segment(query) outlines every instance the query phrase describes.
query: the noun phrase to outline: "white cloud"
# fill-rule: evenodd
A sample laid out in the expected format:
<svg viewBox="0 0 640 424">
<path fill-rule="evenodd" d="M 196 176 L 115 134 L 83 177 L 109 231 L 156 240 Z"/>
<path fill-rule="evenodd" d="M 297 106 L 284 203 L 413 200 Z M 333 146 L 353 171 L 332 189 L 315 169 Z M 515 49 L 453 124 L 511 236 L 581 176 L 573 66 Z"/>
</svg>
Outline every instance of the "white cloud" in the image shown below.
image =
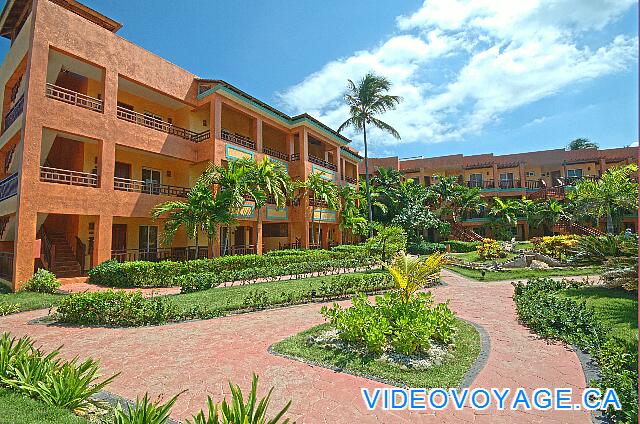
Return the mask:
<svg viewBox="0 0 640 424">
<path fill-rule="evenodd" d="M 634 4 L 633 0 L 538 1 L 456 0 L 426 0 L 421 8 L 412 15 L 397 17 L 398 33 L 374 48 L 357 52 L 350 56 L 332 61 L 297 84 L 279 94 L 279 102 L 293 113 L 307 111 L 334 128 L 346 119 L 348 111 L 342 100 L 347 78 L 357 80 L 370 70 L 389 78 L 393 85 L 391 93 L 402 96 L 404 100 L 397 110 L 386 113 L 383 119 L 395 127 L 403 137 L 403 141 L 429 143 L 461 138 L 468 134 L 477 133 L 509 111 L 557 93 L 577 83 L 624 70 L 637 59 L 638 41 L 636 37 L 622 34 L 596 45 L 581 43 L 583 33 L 598 31 L 625 12 Z M 371 138 L 376 143 L 390 145 L 398 142 L 391 137 L 374 131 Z"/>
</svg>

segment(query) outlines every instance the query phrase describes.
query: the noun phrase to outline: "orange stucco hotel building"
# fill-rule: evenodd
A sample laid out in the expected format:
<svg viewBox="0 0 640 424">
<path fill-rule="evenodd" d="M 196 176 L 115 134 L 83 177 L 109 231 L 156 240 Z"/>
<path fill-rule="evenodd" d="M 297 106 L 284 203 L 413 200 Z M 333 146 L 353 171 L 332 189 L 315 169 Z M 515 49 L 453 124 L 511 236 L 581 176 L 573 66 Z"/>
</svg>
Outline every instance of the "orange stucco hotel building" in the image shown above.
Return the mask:
<svg viewBox="0 0 640 424">
<path fill-rule="evenodd" d="M 73 0 L 8 0 L 0 18 L 0 34 L 12 41 L 10 49 L 0 68 L 2 123 L 0 139 L 0 163 L 4 164 L 0 178 L 0 276 L 17 288 L 31 276 L 36 266 L 44 266 L 60 276 L 76 276 L 98 263 L 114 258 L 121 260 L 194 257 L 194 242 L 179 233 L 170 247 L 161 245 L 162 222 L 150 219 L 150 209 L 163 201 L 182 198 L 209 163 L 221 164 L 246 155 L 258 159 L 267 156 L 284 164 L 293 179 L 304 179 L 315 171 L 340 184 L 357 184 L 359 154 L 348 146 L 349 140 L 306 114 L 290 117 L 223 81 L 202 79 L 115 34 L 122 25 Z M 261 213 L 265 224 L 256 230 L 256 211 L 249 200 L 238 214 L 238 224 L 230 235 L 231 253 L 246 253 L 292 246 L 310 247 L 311 198 L 279 210 L 269 203 Z M 342 242 L 335 212 L 316 205 L 315 222 L 321 222 L 323 247 Z M 213 253 L 221 254 L 219 243 Z"/>
</svg>

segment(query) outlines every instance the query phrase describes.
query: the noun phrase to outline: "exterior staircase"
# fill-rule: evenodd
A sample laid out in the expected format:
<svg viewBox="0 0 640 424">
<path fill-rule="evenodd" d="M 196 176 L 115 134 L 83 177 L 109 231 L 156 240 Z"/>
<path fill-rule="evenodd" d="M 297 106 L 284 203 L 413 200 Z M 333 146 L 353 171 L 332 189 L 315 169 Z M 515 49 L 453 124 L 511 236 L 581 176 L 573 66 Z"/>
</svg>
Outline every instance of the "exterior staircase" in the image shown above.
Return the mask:
<svg viewBox="0 0 640 424">
<path fill-rule="evenodd" d="M 596 228 L 586 226 L 576 223 L 574 223 L 565 218 L 561 218 L 554 226 L 554 233 L 565 234 L 587 235 L 592 236 L 599 236 L 604 234 L 603 232 Z"/>
<path fill-rule="evenodd" d="M 60 278 L 69 277 L 77 277 L 83 275 L 83 270 L 74 253 L 65 235 L 60 233 L 46 233 L 51 244 L 52 249 L 55 253 L 49 266 L 48 269 Z"/>
<path fill-rule="evenodd" d="M 451 222 L 451 231 L 449 235 L 449 239 L 453 240 L 470 241 L 482 241 L 483 237 L 476 233 L 472 228 L 464 226 L 462 224 L 455 222 Z"/>
</svg>

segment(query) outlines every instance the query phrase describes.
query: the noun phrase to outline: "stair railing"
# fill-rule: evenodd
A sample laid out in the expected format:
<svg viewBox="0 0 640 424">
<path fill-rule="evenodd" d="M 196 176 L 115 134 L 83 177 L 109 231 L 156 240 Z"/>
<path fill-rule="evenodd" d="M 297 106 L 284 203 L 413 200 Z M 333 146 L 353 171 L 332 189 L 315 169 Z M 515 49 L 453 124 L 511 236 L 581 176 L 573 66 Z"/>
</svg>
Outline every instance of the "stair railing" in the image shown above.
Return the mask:
<svg viewBox="0 0 640 424">
<path fill-rule="evenodd" d="M 41 252 L 43 257 L 45 261 L 45 266 L 48 270 L 51 268 L 55 259 L 55 245 L 52 244 L 50 239 L 43 225 L 40 231 L 40 237 L 42 241 L 41 246 Z"/>
<path fill-rule="evenodd" d="M 76 236 L 76 247 L 75 251 L 76 259 L 80 266 L 81 270 L 81 274 L 84 274 L 85 266 L 86 249 L 86 245 Z"/>
</svg>

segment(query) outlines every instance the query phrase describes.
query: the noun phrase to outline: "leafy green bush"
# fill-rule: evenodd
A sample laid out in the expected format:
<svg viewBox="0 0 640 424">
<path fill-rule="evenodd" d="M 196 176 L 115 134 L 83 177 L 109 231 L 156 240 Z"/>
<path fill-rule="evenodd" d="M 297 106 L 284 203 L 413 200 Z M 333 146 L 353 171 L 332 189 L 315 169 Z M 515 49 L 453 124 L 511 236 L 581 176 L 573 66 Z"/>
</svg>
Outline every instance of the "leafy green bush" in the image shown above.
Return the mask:
<svg viewBox="0 0 640 424">
<path fill-rule="evenodd" d="M 207 405 L 208 409 L 206 414 L 202 410 L 197 414 L 192 417 L 193 422 L 187 419 L 185 424 L 217 424 L 221 423 L 230 424 L 277 424 L 289 408 L 291 404 L 290 400 L 272 419 L 267 419 L 267 413 L 273 388 L 271 388 L 265 397 L 259 400 L 257 397 L 257 389 L 258 377 L 253 373 L 251 390 L 246 401 L 239 386 L 229 382 L 232 398 L 230 404 L 226 403 L 226 397 L 218 409 L 218 404 L 214 404 L 210 396 L 208 398 Z M 283 424 L 289 423 L 289 419 L 285 419 Z"/>
<path fill-rule="evenodd" d="M 380 259 L 385 262 L 399 251 L 406 251 L 407 235 L 405 231 L 402 227 L 394 225 L 388 226 L 377 225 L 376 228 L 377 233 L 366 241 L 365 245 L 370 254 Z"/>
<path fill-rule="evenodd" d="M 34 274 L 25 284 L 22 289 L 26 291 L 45 293 L 56 293 L 60 287 L 60 283 L 57 279 L 55 275 L 51 272 L 47 270 L 40 268 Z"/>
<path fill-rule="evenodd" d="M 4 303 L 0 303 L 0 316 L 3 316 L 12 314 L 20 312 L 20 308 L 18 304 L 14 303 L 6 303 L 2 302 Z"/>
<path fill-rule="evenodd" d="M 355 245 L 340 245 L 332 247 L 331 250 L 334 254 L 340 254 L 345 257 L 349 257 L 353 258 L 362 257 L 364 258 L 370 255 L 366 245 L 364 244 L 359 244 Z"/>
<path fill-rule="evenodd" d="M 178 308 L 164 297 L 144 298 L 140 292 L 131 292 L 110 290 L 91 293 L 78 293 L 72 294 L 61 300 L 57 310 L 60 322 L 82 325 L 100 325 L 133 326 L 160 324 L 173 320 L 179 315 Z"/>
<path fill-rule="evenodd" d="M 372 354 L 379 354 L 387 350 L 407 355 L 428 351 L 433 340 L 447 345 L 453 341 L 455 316 L 446 304 L 433 305 L 430 293 L 420 293 L 403 302 L 399 293 L 392 292 L 376 297 L 375 305 L 371 304 L 365 294 L 359 294 L 352 299 L 352 306 L 343 310 L 337 303 L 331 308 L 323 307 L 321 312 L 339 332 L 340 338 Z"/>
<path fill-rule="evenodd" d="M 457 240 L 448 240 L 443 242 L 442 244 L 450 246 L 450 251 L 453 253 L 465 253 L 474 252 L 481 243 L 476 241 L 472 242 L 461 241 Z"/>
<path fill-rule="evenodd" d="M 167 423 L 170 417 L 171 409 L 175 403 L 179 395 L 175 396 L 162 405 L 160 401 L 152 402 L 149 398 L 147 392 L 142 399 L 137 398 L 134 405 L 127 404 L 126 412 L 119 403 L 114 412 L 113 424 L 163 424 Z"/>
<path fill-rule="evenodd" d="M 624 235 L 584 236 L 578 239 L 576 243 L 569 249 L 570 261 L 573 263 L 583 265 L 603 264 L 609 259 L 615 257 L 638 257 L 638 240 L 637 235 L 628 236 Z"/>
<path fill-rule="evenodd" d="M 0 337 L 0 386 L 7 387 L 24 395 L 35 398 L 51 406 L 63 407 L 79 413 L 85 412 L 93 402 L 90 398 L 101 390 L 115 378 L 117 374 L 98 383 L 99 362 L 90 358 L 81 362 L 76 358 L 70 361 L 62 361 L 59 357 L 59 349 L 47 354 L 34 347 L 32 340 L 27 337 L 18 339 L 5 332 Z"/>
<path fill-rule="evenodd" d="M 281 272 L 287 272 L 287 265 L 292 270 L 301 269 L 305 272 L 313 272 L 324 271 L 317 265 L 313 266 L 308 264 L 321 264 L 325 267 L 340 268 L 342 261 L 357 260 L 364 264 L 372 261 L 360 251 L 349 251 L 305 250 L 293 249 L 269 252 L 264 255 L 249 255 L 227 256 L 210 259 L 200 259 L 183 262 L 165 261 L 155 262 L 137 261 L 120 263 L 114 260 L 103 262 L 89 271 L 89 283 L 111 287 L 172 287 L 181 285 L 183 275 L 205 273 L 216 273 L 229 276 L 220 281 L 231 281 L 265 277 L 276 274 L 265 271 L 272 268 L 282 269 L 278 275 L 286 275 Z M 244 271 L 247 277 L 242 277 Z M 304 271 L 307 267 L 312 270 Z M 263 270 L 258 273 L 255 269 Z M 334 265 L 330 264 L 335 261 Z"/>
<path fill-rule="evenodd" d="M 501 246 L 500 242 L 489 238 L 485 238 L 481 244 L 477 246 L 476 250 L 479 258 L 483 260 L 488 260 L 502 258 L 506 257 L 507 253 Z"/>
<path fill-rule="evenodd" d="M 434 253 L 439 252 L 444 252 L 446 249 L 446 245 L 442 243 L 433 243 L 422 240 L 415 243 L 408 243 L 407 248 L 407 252 L 411 254 L 418 255 L 425 255 Z"/>
<path fill-rule="evenodd" d="M 608 388 L 615 389 L 622 404 L 622 410 L 618 411 L 610 410 L 606 412 L 617 422 L 636 423 L 638 418 L 638 388 L 637 347 L 630 346 L 620 340 L 607 336 L 605 329 L 585 303 L 557 295 L 560 290 L 577 287 L 578 283 L 539 278 L 529 280 L 528 283 L 518 283 L 515 287 L 515 300 L 520 319 L 541 336 L 565 341 L 576 345 L 590 352 L 596 360 L 601 370 L 602 378 L 597 384 L 603 392 Z"/>
</svg>

